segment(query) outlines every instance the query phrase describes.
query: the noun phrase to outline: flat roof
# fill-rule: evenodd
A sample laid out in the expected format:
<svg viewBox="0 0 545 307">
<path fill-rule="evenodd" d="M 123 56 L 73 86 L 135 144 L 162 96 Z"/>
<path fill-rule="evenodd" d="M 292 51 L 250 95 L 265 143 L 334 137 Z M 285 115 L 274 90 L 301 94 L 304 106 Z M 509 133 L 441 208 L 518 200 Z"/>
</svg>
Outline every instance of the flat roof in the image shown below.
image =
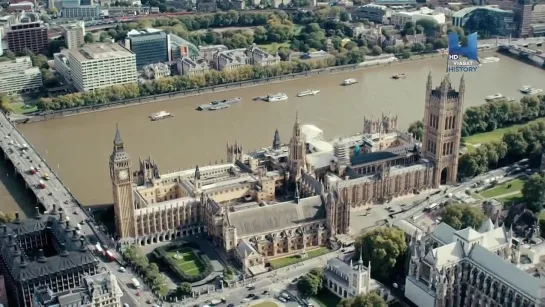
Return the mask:
<svg viewBox="0 0 545 307">
<path fill-rule="evenodd" d="M 135 56 L 133 52 L 116 43 L 99 43 L 95 44 L 89 44 L 77 49 L 73 49 L 69 50 L 69 54 L 71 54 L 74 58 L 80 62 L 84 62 L 88 61 L 105 59 L 118 58 L 126 57 L 131 55 Z"/>
</svg>

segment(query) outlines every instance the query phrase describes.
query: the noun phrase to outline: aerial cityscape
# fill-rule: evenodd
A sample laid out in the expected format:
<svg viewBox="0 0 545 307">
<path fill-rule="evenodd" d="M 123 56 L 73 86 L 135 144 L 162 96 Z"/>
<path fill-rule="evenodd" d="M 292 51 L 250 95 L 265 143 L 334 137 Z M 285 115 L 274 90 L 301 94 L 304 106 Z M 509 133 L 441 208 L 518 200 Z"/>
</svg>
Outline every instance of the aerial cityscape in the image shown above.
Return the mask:
<svg viewBox="0 0 545 307">
<path fill-rule="evenodd" d="M 538 0 L 468 1 L 449 3 L 438 1 L 390 0 L 325 2 L 301 0 L 266 1 L 218 0 L 172 1 L 12 0 L 0 3 L 0 146 L 4 158 L 0 168 L 0 306 L 71 306 L 380 307 L 470 307 L 474 306 L 545 307 L 545 54 L 545 3 Z"/>
</svg>

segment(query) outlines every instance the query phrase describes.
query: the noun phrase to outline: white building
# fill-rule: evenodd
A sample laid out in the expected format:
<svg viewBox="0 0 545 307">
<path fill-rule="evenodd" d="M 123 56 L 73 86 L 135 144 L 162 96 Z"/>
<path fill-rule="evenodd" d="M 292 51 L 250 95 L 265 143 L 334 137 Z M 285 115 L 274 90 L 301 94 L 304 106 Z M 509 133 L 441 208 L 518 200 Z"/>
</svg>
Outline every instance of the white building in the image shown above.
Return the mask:
<svg viewBox="0 0 545 307">
<path fill-rule="evenodd" d="M 203 75 L 210 70 L 208 63 L 203 59 L 200 61 L 195 61 L 188 57 L 183 57 L 177 61 L 177 69 L 180 74 L 185 76 L 196 75 Z"/>
<path fill-rule="evenodd" d="M 63 31 L 65 39 L 66 47 L 69 49 L 77 48 L 81 46 L 85 43 L 84 39 L 85 35 L 85 24 L 83 21 L 79 21 L 74 24 L 63 26 Z"/>
<path fill-rule="evenodd" d="M 229 70 L 238 68 L 245 65 L 264 66 L 274 65 L 280 63 L 280 58 L 278 54 L 272 55 L 260 49 L 255 45 L 248 48 L 243 48 L 216 52 L 213 57 L 215 68 L 219 70 Z"/>
<path fill-rule="evenodd" d="M 64 77 L 65 81 L 69 82 L 67 83 L 72 83 L 72 77 L 71 72 L 68 55 L 69 55 L 68 50 L 69 49 L 62 49 L 60 53 L 58 53 L 54 54 L 54 65 L 56 71 Z"/>
<path fill-rule="evenodd" d="M 80 48 L 68 50 L 68 57 L 69 65 L 74 86 L 80 91 L 87 91 L 119 84 L 136 83 L 137 79 L 136 61 L 134 53 L 118 44 L 112 43 L 99 43 L 86 45 Z"/>
<path fill-rule="evenodd" d="M 41 88 L 43 84 L 42 81 L 41 73 L 38 67 L 32 67 L 32 62 L 29 56 L 16 58 L 15 60 L 0 62 L 0 93 L 12 94 L 15 93 L 35 91 Z"/>
<path fill-rule="evenodd" d="M 171 75 L 171 71 L 170 66 L 164 63 L 153 63 L 155 64 L 150 64 L 143 67 L 143 72 L 146 78 L 151 79 L 159 79 L 165 77 L 167 77 Z"/>
<path fill-rule="evenodd" d="M 254 45 L 248 48 L 246 52 L 246 54 L 250 57 L 251 61 L 251 64 L 257 66 L 264 66 L 275 65 L 280 63 L 280 58 L 278 54 L 273 55 L 260 49 L 254 43 Z"/>
<path fill-rule="evenodd" d="M 541 288 L 542 281 L 517 267 L 520 263 L 521 254 L 526 252 L 521 244 L 513 235 L 513 230 L 499 227 L 488 218 L 483 224 L 478 231 L 468 228 L 458 231 L 444 223 L 439 224 L 433 231 L 425 234 L 418 243 L 414 238 L 409 247 L 411 252 L 410 265 L 405 287 L 405 296 L 419 307 L 432 307 L 447 306 L 451 307 L 468 306 L 501 306 L 534 307 L 540 306 Z"/>
<path fill-rule="evenodd" d="M 391 21 L 390 19 L 391 24 L 397 27 L 402 28 L 409 22 L 417 23 L 420 20 L 433 20 L 439 24 L 443 24 L 447 21 L 444 13 L 440 13 L 426 7 L 423 7 L 422 9 L 415 11 L 407 11 L 393 12 L 391 16 Z"/>
<path fill-rule="evenodd" d="M 329 260 L 324 270 L 324 277 L 323 286 L 334 294 L 341 298 L 350 298 L 359 295 L 366 294 L 370 292 L 375 292 L 381 296 L 386 302 L 393 300 L 393 298 L 390 294 L 389 290 L 372 278 L 370 273 L 371 263 L 369 263 L 367 268 L 363 264 L 363 260 L 361 258 L 355 266 L 351 261 L 347 263 L 338 258 L 334 258 Z"/>
</svg>

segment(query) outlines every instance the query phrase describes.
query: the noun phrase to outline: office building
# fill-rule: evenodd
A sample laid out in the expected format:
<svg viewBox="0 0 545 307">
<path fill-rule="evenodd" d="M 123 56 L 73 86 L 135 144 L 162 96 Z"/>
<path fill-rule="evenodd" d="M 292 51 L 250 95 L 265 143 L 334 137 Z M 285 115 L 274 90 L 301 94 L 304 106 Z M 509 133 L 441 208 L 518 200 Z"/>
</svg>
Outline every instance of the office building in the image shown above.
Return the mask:
<svg viewBox="0 0 545 307">
<path fill-rule="evenodd" d="M 55 69 L 59 74 L 63 76 L 63 77 L 67 83 L 72 83 L 71 68 L 70 69 L 69 56 L 68 49 L 62 49 L 60 53 L 58 53 L 54 54 L 54 57 Z"/>
<path fill-rule="evenodd" d="M 0 93 L 14 94 L 15 93 L 30 92 L 39 90 L 42 86 L 42 78 L 41 73 L 38 67 L 32 67 L 32 63 L 30 57 L 21 57 L 8 61 L 0 62 Z"/>
<path fill-rule="evenodd" d="M 384 301 L 389 302 L 393 300 L 393 296 L 390 295 L 390 290 L 375 280 L 371 278 L 371 273 L 370 271 L 371 265 L 370 261 L 367 267 L 364 266 L 364 263 L 360 256 L 358 263 L 353 263 L 352 258 L 348 263 L 338 258 L 329 259 L 323 272 L 324 272 L 323 286 L 335 295 L 342 299 L 347 298 L 351 298 L 359 295 L 363 295 L 371 292 L 375 292 L 384 299 Z"/>
<path fill-rule="evenodd" d="M 169 47 L 170 43 L 169 36 L 164 31 L 150 28 L 142 31 L 137 30 L 133 30 L 128 33 L 125 42 L 125 47 L 133 52 L 136 57 L 136 64 L 138 70 L 147 65 L 168 62 L 169 60 Z"/>
<path fill-rule="evenodd" d="M 400 29 L 403 29 L 408 22 L 416 23 L 420 20 L 430 20 L 435 22 L 440 25 L 445 23 L 446 19 L 445 14 L 437 12 L 426 7 L 424 7 L 419 10 L 415 11 L 401 11 L 393 12 L 391 16 L 390 24 L 395 26 Z"/>
<path fill-rule="evenodd" d="M 192 58 L 199 56 L 199 48 L 192 43 L 178 36 L 173 34 L 169 34 L 170 44 L 170 55 L 169 60 L 174 61 L 183 57 L 188 56 Z"/>
<path fill-rule="evenodd" d="M 367 20 L 372 22 L 381 24 L 386 22 L 391 17 L 392 13 L 392 9 L 388 8 L 387 6 L 375 4 L 367 4 L 362 6 L 361 6 L 354 10 L 351 14 L 354 20 Z"/>
<path fill-rule="evenodd" d="M 413 239 L 409 245 L 410 259 L 409 270 L 405 285 L 405 296 L 419 307 L 433 307 L 450 306 L 454 307 L 473 306 L 493 306 L 542 307 L 542 281 L 539 274 L 533 275 L 536 270 L 523 271 L 522 268 L 529 266 L 536 251 L 529 250 L 527 245 L 515 238 L 513 230 L 502 227 L 488 219 L 476 230 L 470 227 L 461 230 L 457 230 L 444 223 L 439 224 L 433 231 L 423 234 L 420 240 Z M 521 256 L 529 260 L 521 265 Z M 543 244 L 541 244 L 539 253 L 543 254 Z"/>
<path fill-rule="evenodd" d="M 209 62 L 213 62 L 214 56 L 215 53 L 220 52 L 227 51 L 228 49 L 229 48 L 224 45 L 211 45 L 207 46 L 200 46 L 199 49 L 199 57 L 204 59 L 205 61 Z"/>
<path fill-rule="evenodd" d="M 63 7 L 61 11 L 61 15 L 63 18 L 76 19 L 83 19 L 85 20 L 96 19 L 100 17 L 101 8 L 100 5 L 80 5 L 78 6 L 67 6 Z"/>
<path fill-rule="evenodd" d="M 514 12 L 500 9 L 494 6 L 485 6 L 483 7 L 470 7 L 462 9 L 454 13 L 452 19 L 452 25 L 463 28 L 467 33 L 480 32 L 486 30 L 489 35 L 494 36 L 508 36 L 516 33 L 516 26 L 514 20 Z M 489 20 L 493 20 L 493 25 L 485 29 L 478 28 L 483 24 L 479 21 L 484 19 Z"/>
<path fill-rule="evenodd" d="M 109 86 L 120 84 L 135 83 L 137 79 L 136 62 L 134 53 L 120 45 L 115 43 L 98 43 L 86 45 L 80 48 L 72 49 L 68 50 L 68 58 L 73 84 L 78 91 L 87 91 Z"/>
<path fill-rule="evenodd" d="M 197 1 L 196 7 L 198 12 L 203 13 L 212 12 L 216 12 L 217 8 L 217 2 L 214 0 L 197 0 L 196 3 Z"/>
<path fill-rule="evenodd" d="M 81 47 L 85 43 L 84 39 L 85 35 L 85 24 L 83 21 L 79 21 L 74 24 L 62 26 L 63 31 L 65 39 L 66 48 L 71 49 Z"/>
<path fill-rule="evenodd" d="M 45 307 L 49 306 L 62 307 L 92 307 L 96 306 L 107 307 L 122 307 L 121 298 L 123 294 L 118 284 L 116 276 L 110 272 L 105 272 L 94 275 L 83 277 L 83 285 L 78 288 L 62 292 L 54 293 L 46 287 L 39 287 L 34 296 L 34 307 Z"/>
<path fill-rule="evenodd" d="M 13 3 L 8 6 L 8 10 L 10 13 L 19 12 L 30 12 L 34 11 L 35 4 L 31 2 L 27 1 L 21 1 L 23 2 Z"/>
<path fill-rule="evenodd" d="M 40 22 L 34 22 L 32 23 L 13 24 L 7 32 L 8 49 L 14 53 L 19 54 L 23 52 L 26 48 L 35 54 L 48 54 L 48 44 L 47 28 Z"/>
<path fill-rule="evenodd" d="M 77 231 L 65 217 L 62 212 L 58 213 L 55 208 L 46 215 L 39 214 L 37 207 L 35 216 L 23 221 L 19 219 L 18 212 L 13 223 L 0 225 L 0 270 L 5 280 L 6 288 L 9 293 L 10 306 L 31 306 L 34 301 L 34 293 L 38 287 L 48 287 L 53 293 L 71 290 L 83 286 L 85 275 L 93 275 L 97 273 L 98 261 L 88 249 L 85 238 L 79 235 Z"/>
</svg>

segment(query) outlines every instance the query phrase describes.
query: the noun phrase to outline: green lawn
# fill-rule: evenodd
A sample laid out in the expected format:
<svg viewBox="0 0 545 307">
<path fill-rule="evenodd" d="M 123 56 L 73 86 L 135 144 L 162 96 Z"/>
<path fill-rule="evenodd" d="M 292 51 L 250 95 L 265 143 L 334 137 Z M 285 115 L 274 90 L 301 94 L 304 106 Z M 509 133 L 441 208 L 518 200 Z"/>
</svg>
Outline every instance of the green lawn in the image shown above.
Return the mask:
<svg viewBox="0 0 545 307">
<path fill-rule="evenodd" d="M 278 307 L 279 305 L 273 302 L 269 301 L 264 301 L 266 302 L 262 302 L 254 305 L 251 305 L 251 307 Z"/>
<path fill-rule="evenodd" d="M 36 105 L 26 104 L 22 102 L 14 102 L 16 103 L 11 103 L 10 106 L 12 107 L 13 113 L 20 114 L 22 114 L 36 111 L 37 109 Z"/>
<path fill-rule="evenodd" d="M 204 271 L 204 266 L 201 262 L 197 257 L 194 252 L 191 248 L 183 248 L 176 251 L 171 251 L 167 252 L 168 257 L 172 260 L 177 264 L 179 268 L 187 274 L 192 276 L 196 276 L 200 274 L 200 273 Z M 177 255 L 182 257 L 179 259 L 175 258 L 176 254 Z"/>
<path fill-rule="evenodd" d="M 519 192 L 519 193 L 509 196 L 498 198 L 496 198 L 496 199 L 504 204 L 504 206 L 511 206 L 509 205 L 520 203 L 518 202 L 522 201 L 522 193 Z"/>
<path fill-rule="evenodd" d="M 463 139 L 465 143 L 474 145 L 478 144 L 487 143 L 494 141 L 498 141 L 502 139 L 504 134 L 509 131 L 513 130 L 517 130 L 527 125 L 539 122 L 545 122 L 545 118 L 539 118 L 529 122 L 525 124 L 519 124 L 497 129 L 493 131 L 482 133 L 477 134 L 465 137 Z M 469 151 L 472 146 L 467 146 Z"/>
<path fill-rule="evenodd" d="M 290 44 L 289 42 L 283 42 L 285 43 L 280 43 L 262 44 L 258 45 L 259 47 L 268 51 L 269 52 L 273 53 L 278 51 L 278 49 L 282 47 L 289 48 Z"/>
<path fill-rule="evenodd" d="M 519 179 L 515 179 L 496 186 L 490 189 L 484 191 L 480 193 L 479 194 L 485 198 L 491 198 L 505 194 L 516 192 L 518 192 L 522 189 L 524 182 L 523 180 Z"/>
<path fill-rule="evenodd" d="M 322 247 L 322 248 L 315 249 L 313 250 L 307 251 L 307 257 L 303 258 L 302 258 L 298 255 L 289 256 L 281 258 L 278 258 L 270 261 L 270 264 L 273 269 L 277 269 L 290 265 L 309 259 L 313 258 L 318 257 L 325 254 L 329 251 L 327 248 Z"/>
<path fill-rule="evenodd" d="M 337 306 L 341 299 L 329 291 L 324 289 L 318 293 L 318 295 L 312 297 L 313 300 L 323 307 L 333 307 Z"/>
</svg>

